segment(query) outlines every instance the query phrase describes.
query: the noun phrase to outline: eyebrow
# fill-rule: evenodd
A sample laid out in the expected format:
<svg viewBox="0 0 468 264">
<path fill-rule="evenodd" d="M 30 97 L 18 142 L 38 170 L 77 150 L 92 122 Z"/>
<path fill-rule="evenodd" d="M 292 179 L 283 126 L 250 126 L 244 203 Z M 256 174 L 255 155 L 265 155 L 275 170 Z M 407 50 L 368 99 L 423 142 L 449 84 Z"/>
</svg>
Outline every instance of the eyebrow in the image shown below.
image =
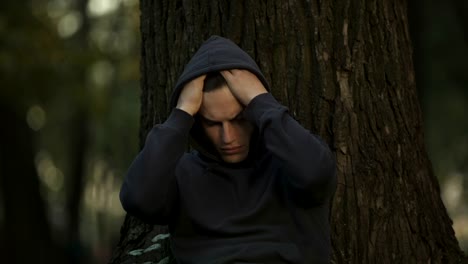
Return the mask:
<svg viewBox="0 0 468 264">
<path fill-rule="evenodd" d="M 222 121 L 220 121 L 212 120 L 208 118 L 207 118 L 200 114 L 201 115 L 199 115 L 202 120 L 207 122 L 218 123 Z M 243 110 L 239 112 L 234 118 L 228 120 L 230 121 L 234 120 L 242 116 L 244 111 Z"/>
</svg>

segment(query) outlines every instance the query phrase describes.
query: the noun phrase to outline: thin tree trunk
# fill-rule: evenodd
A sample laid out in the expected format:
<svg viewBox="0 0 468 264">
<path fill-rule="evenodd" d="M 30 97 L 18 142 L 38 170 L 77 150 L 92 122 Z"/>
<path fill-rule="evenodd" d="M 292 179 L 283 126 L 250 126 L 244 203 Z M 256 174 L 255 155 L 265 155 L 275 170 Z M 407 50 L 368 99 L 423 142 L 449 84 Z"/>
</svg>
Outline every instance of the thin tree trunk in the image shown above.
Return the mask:
<svg viewBox="0 0 468 264">
<path fill-rule="evenodd" d="M 141 1 L 142 61 L 142 107 L 140 144 L 153 125 L 164 121 L 169 111 L 168 100 L 176 80 L 191 56 L 205 39 L 214 34 L 225 36 L 237 43 L 255 59 L 271 84 L 273 95 L 290 108 L 290 113 L 306 127 L 326 140 L 335 152 L 337 161 L 339 182 L 332 209 L 333 263 L 460 263 L 464 257 L 455 238 L 451 223 L 440 197 L 440 191 L 424 146 L 421 115 L 416 89 L 405 1 L 349 0 L 340 2 L 299 0 L 283 1 L 167 1 Z M 149 242 L 155 231 L 128 217 L 121 231 L 122 239 L 112 263 L 130 263 L 148 257 L 157 263 L 166 252 L 149 253 L 134 257 L 126 253 Z"/>
<path fill-rule="evenodd" d="M 67 180 L 67 201 L 66 205 L 68 226 L 67 224 L 67 245 L 70 252 L 69 258 L 71 263 L 83 263 L 85 253 L 82 246 L 80 236 L 80 207 L 83 195 L 85 170 L 85 160 L 89 137 L 88 136 L 88 115 L 82 110 L 76 110 L 76 112 L 73 116 L 71 126 L 71 131 L 69 139 L 72 152 L 71 153 L 71 168 L 69 176 L 70 176 Z"/>
<path fill-rule="evenodd" d="M 71 119 L 69 138 L 71 154 L 71 164 L 66 189 L 67 198 L 66 205 L 68 226 L 67 224 L 67 239 L 70 263 L 83 263 L 85 259 L 84 249 L 81 242 L 80 235 L 80 208 L 84 189 L 86 158 L 86 153 L 89 141 L 88 127 L 89 119 L 89 114 L 82 101 L 73 97 L 72 101 L 74 104 L 74 112 Z M 87 13 L 88 0 L 77 1 L 77 9 L 81 15 L 82 19 L 82 24 L 79 30 L 74 37 L 74 44 L 85 50 L 88 45 L 88 35 L 90 28 L 90 22 Z M 81 67 L 76 68 L 76 75 L 81 77 L 76 85 L 81 89 L 86 91 L 87 82 L 86 77 L 88 69 Z"/>
<path fill-rule="evenodd" d="M 454 0 L 450 1 L 452 2 L 454 8 L 464 36 L 465 43 L 468 47 L 468 2 L 463 0 Z"/>
</svg>

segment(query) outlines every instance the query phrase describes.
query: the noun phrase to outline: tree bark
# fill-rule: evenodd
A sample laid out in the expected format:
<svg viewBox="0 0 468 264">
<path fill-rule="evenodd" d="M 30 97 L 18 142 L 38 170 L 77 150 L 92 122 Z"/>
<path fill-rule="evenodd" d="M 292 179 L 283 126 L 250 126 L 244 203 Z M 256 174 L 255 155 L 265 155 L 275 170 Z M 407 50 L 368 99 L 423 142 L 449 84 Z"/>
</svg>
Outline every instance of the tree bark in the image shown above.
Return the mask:
<svg viewBox="0 0 468 264">
<path fill-rule="evenodd" d="M 339 1 L 280 0 L 261 1 L 140 1 L 141 12 L 142 54 L 141 64 L 142 80 L 140 146 L 153 125 L 164 121 L 169 111 L 168 104 L 171 91 L 184 66 L 203 41 L 214 33 L 230 38 L 254 58 L 271 84 L 271 91 L 276 98 L 290 109 L 290 113 L 303 125 L 326 140 L 334 151 L 337 162 L 339 183 L 331 211 L 333 263 L 461 263 L 465 258 L 455 237 L 451 221 L 441 200 L 439 187 L 426 152 L 423 137 L 421 113 L 417 96 L 412 57 L 412 46 L 409 34 L 406 1 L 351 0 Z M 166 256 L 166 252 L 153 251 L 135 257 L 128 254 L 131 250 L 142 247 L 157 232 L 167 232 L 164 228 L 145 226 L 128 215 L 121 232 L 122 238 L 111 263 L 129 263 L 150 258 L 154 263 Z"/>
</svg>

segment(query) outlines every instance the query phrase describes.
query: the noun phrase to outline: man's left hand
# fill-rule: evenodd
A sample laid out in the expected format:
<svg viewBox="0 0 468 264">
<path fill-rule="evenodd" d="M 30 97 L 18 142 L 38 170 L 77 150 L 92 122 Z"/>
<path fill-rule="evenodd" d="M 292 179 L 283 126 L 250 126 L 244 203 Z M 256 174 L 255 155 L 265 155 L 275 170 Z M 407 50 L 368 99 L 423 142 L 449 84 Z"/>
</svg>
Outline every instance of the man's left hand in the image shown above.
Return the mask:
<svg viewBox="0 0 468 264">
<path fill-rule="evenodd" d="M 261 81 L 257 77 L 256 75 L 247 70 L 236 69 L 221 71 L 222 76 L 223 76 L 227 83 L 229 88 L 235 97 L 245 106 L 247 106 L 253 98 L 260 94 L 267 93 L 267 91 Z"/>
</svg>

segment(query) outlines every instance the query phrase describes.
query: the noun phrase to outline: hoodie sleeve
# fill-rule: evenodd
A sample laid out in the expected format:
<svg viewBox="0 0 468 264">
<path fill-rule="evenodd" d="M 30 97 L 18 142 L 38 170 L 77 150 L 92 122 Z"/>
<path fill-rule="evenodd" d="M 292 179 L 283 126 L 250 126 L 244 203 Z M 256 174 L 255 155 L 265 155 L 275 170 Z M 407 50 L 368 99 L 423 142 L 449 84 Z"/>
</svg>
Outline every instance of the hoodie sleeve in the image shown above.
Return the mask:
<svg viewBox="0 0 468 264">
<path fill-rule="evenodd" d="M 164 225 L 168 225 L 173 214 L 178 197 L 177 183 L 175 173 L 176 167 L 181 157 L 184 155 L 188 140 L 188 136 L 190 129 L 194 122 L 193 117 L 183 111 L 178 109 L 174 109 L 166 121 L 162 124 L 154 126 L 147 136 L 144 147 L 131 164 L 127 173 L 120 191 L 120 199 L 123 207 L 128 213 L 137 217 L 148 223 Z"/>
<path fill-rule="evenodd" d="M 259 128 L 260 134 L 264 141 L 266 148 L 274 154 L 277 158 L 283 162 L 283 168 L 286 172 L 287 177 L 286 181 L 294 197 L 296 197 L 298 202 L 306 206 L 311 203 L 322 203 L 327 201 L 332 195 L 336 188 L 336 183 L 335 160 L 329 148 L 326 143 L 306 129 L 290 116 L 286 107 L 282 105 L 269 93 L 265 93 L 254 98 L 245 109 L 245 117 Z"/>
</svg>

